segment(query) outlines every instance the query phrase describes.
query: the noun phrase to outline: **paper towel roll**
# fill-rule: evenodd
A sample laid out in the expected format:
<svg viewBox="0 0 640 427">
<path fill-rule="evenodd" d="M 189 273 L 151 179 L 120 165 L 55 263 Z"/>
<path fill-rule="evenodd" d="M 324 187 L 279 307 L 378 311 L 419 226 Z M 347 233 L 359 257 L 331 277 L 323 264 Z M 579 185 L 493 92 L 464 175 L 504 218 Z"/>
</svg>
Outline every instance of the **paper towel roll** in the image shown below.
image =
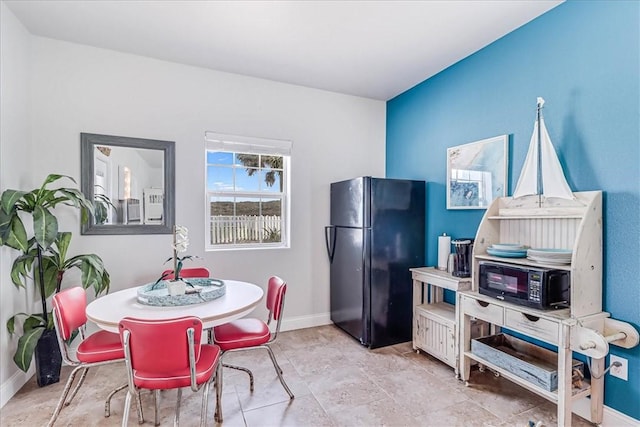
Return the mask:
<svg viewBox="0 0 640 427">
<path fill-rule="evenodd" d="M 448 266 L 448 259 L 450 254 L 451 244 L 451 237 L 446 235 L 444 232 L 443 235 L 438 237 L 438 269 L 446 271 Z"/>
</svg>

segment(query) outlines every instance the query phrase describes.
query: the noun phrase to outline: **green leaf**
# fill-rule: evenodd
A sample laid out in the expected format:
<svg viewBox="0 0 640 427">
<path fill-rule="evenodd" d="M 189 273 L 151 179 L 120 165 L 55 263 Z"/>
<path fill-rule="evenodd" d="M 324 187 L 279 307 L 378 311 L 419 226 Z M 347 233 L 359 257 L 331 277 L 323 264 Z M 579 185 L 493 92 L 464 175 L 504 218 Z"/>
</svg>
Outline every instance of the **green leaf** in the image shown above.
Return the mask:
<svg viewBox="0 0 640 427">
<path fill-rule="evenodd" d="M 49 196 L 49 193 L 45 201 L 47 203 L 43 203 L 43 206 L 45 206 L 48 208 L 52 208 L 56 206 L 57 204 L 67 202 L 69 201 L 69 198 L 64 196 L 54 197 L 53 198 L 54 194 L 52 191 Z M 71 205 L 73 205 L 77 206 L 77 204 L 71 203 Z"/>
<path fill-rule="evenodd" d="M 103 272 L 102 277 L 101 287 L 99 290 L 95 289 L 96 296 L 100 295 L 103 292 L 108 293 L 110 288 L 110 276 L 106 268 Z"/>
<path fill-rule="evenodd" d="M 0 198 L 0 203 L 2 210 L 6 213 L 10 213 L 15 210 L 15 205 L 27 192 L 8 189 L 3 192 Z"/>
<path fill-rule="evenodd" d="M 95 211 L 95 207 L 93 203 L 87 199 L 83 193 L 76 189 L 70 188 L 66 188 L 64 189 L 60 189 L 58 190 L 71 200 L 75 206 L 81 209 L 81 219 L 84 224 L 88 221 L 88 215 L 94 215 Z"/>
<path fill-rule="evenodd" d="M 84 194 L 79 190 L 75 188 L 60 188 L 56 190 L 63 194 L 70 199 L 76 200 L 79 204 L 90 205 L 90 202 Z"/>
<path fill-rule="evenodd" d="M 33 213 L 33 218 L 34 236 L 39 245 L 45 250 L 49 248 L 56 239 L 58 231 L 58 223 L 56 218 L 49 210 L 44 208 L 41 206 L 36 206 Z"/>
<path fill-rule="evenodd" d="M 13 335 L 15 331 L 15 324 L 16 314 L 8 319 L 6 324 L 7 328 L 8 331 L 10 335 Z"/>
<path fill-rule="evenodd" d="M 59 255 L 60 265 L 63 265 L 67 255 L 68 250 L 72 236 L 72 233 L 68 232 L 59 232 L 55 241 L 54 244 L 58 251 Z"/>
<path fill-rule="evenodd" d="M 80 266 L 81 263 L 89 263 L 93 268 L 97 269 L 101 272 L 104 268 L 103 262 L 101 258 L 95 254 L 85 254 L 81 255 L 77 255 L 67 260 L 66 265 Z"/>
<path fill-rule="evenodd" d="M 90 262 L 82 262 L 79 268 L 81 269 L 82 273 L 81 283 L 84 288 L 87 288 L 91 286 L 96 287 L 102 278 L 102 271 L 98 271 Z"/>
<path fill-rule="evenodd" d="M 73 331 L 70 336 L 66 341 L 67 345 L 71 345 L 71 344 L 74 340 L 79 334 L 79 330 L 77 329 Z"/>
<path fill-rule="evenodd" d="M 29 314 L 22 312 L 20 312 L 11 317 L 7 322 L 7 329 L 10 334 L 13 335 L 15 331 L 16 320 L 21 317 L 24 317 L 23 326 L 23 332 L 26 332 L 39 326 L 44 326 L 44 320 L 41 314 Z"/>
<path fill-rule="evenodd" d="M 50 330 L 54 330 L 55 326 L 54 319 L 52 311 L 50 311 L 49 310 L 47 320 L 48 318 L 48 323 L 46 327 L 46 329 Z"/>
<path fill-rule="evenodd" d="M 26 317 L 23 323 L 23 332 L 26 333 L 34 329 L 43 327 L 44 326 L 44 322 L 43 318 L 39 315 L 30 315 Z"/>
<path fill-rule="evenodd" d="M 56 181 L 62 178 L 66 178 L 70 180 L 74 183 L 76 183 L 75 179 L 67 175 L 55 174 L 49 174 L 45 180 L 41 188 L 42 189 L 44 189 L 48 184 Z"/>
<path fill-rule="evenodd" d="M 18 208 L 26 212 L 32 212 L 35 207 L 37 204 L 37 194 L 38 194 L 37 190 L 32 190 L 24 195 L 23 199 L 21 202 L 20 206 L 18 206 Z"/>
<path fill-rule="evenodd" d="M 11 220 L 10 226 L 7 235 L 3 237 L 3 241 L 4 245 L 8 246 L 15 249 L 23 252 L 27 252 L 29 247 L 27 235 L 26 230 L 22 221 L 18 215 L 14 215 Z"/>
<path fill-rule="evenodd" d="M 43 257 L 43 269 L 45 297 L 47 298 L 51 296 L 58 291 L 58 279 L 61 272 L 60 268 L 52 257 Z M 64 274 L 63 270 L 61 274 Z M 39 289 L 43 289 L 40 286 Z"/>
<path fill-rule="evenodd" d="M 49 207 L 49 204 L 55 199 L 55 195 L 54 191 L 47 189 L 41 189 L 37 194 L 37 202 L 36 206 Z"/>
<path fill-rule="evenodd" d="M 3 245 L 2 241 L 6 239 L 10 231 L 11 226 L 12 218 L 17 215 L 16 211 L 11 211 L 9 214 L 2 209 L 0 209 L 0 245 Z"/>
<path fill-rule="evenodd" d="M 108 206 L 114 209 L 117 209 L 115 205 L 113 205 L 110 198 L 103 194 L 96 194 L 94 197 L 94 202 L 97 203 L 107 206 Z"/>
<path fill-rule="evenodd" d="M 95 218 L 96 224 L 104 224 L 106 221 L 108 214 L 107 208 L 105 204 L 103 203 L 96 203 L 95 208 Z"/>
<path fill-rule="evenodd" d="M 29 252 L 31 253 L 21 255 L 14 260 L 11 271 L 11 278 L 13 283 L 18 287 L 26 287 L 26 280 L 32 270 L 32 266 L 34 261 L 36 257 L 33 250 Z"/>
<path fill-rule="evenodd" d="M 79 262 L 78 268 L 82 271 L 81 283 L 84 288 L 93 287 L 96 295 L 98 295 L 105 291 L 108 292 L 110 283 L 110 278 L 108 272 L 104 269 L 104 265 L 101 258 L 94 254 L 90 254 L 88 255 L 80 255 L 68 260 L 76 264 Z"/>
<path fill-rule="evenodd" d="M 27 372 L 31 363 L 37 342 L 41 336 L 45 329 L 43 328 L 35 328 L 24 334 L 18 341 L 18 345 L 13 359 L 16 364 L 22 371 Z"/>
<path fill-rule="evenodd" d="M 87 210 L 83 208 L 82 210 L 81 208 L 81 224 L 84 224 L 88 222 L 89 220 L 89 215 Z"/>
<path fill-rule="evenodd" d="M 91 209 L 93 205 L 86 197 L 82 192 L 77 189 L 73 188 L 61 188 L 56 190 L 61 193 L 70 201 L 77 207 L 84 207 L 88 209 Z"/>
</svg>

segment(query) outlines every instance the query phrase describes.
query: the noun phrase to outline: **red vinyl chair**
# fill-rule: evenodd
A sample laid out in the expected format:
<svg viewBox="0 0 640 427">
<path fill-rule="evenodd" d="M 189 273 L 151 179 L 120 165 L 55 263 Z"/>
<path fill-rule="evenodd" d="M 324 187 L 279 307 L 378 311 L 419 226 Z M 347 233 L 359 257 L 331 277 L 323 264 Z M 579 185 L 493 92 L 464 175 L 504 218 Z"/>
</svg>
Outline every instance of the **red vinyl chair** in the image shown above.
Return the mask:
<svg viewBox="0 0 640 427">
<path fill-rule="evenodd" d="M 64 389 L 48 425 L 53 426 L 63 406 L 68 406 L 76 395 L 88 374 L 89 368 L 111 363 L 124 361 L 124 351 L 118 334 L 105 331 L 100 331 L 85 337 L 85 327 L 87 320 L 85 312 L 86 306 L 86 291 L 81 287 L 74 287 L 55 294 L 52 301 L 54 322 L 59 345 L 64 362 L 74 367 L 67 381 Z M 77 329 L 82 340 L 75 352 L 75 358 L 70 357 L 69 339 Z M 115 393 L 127 387 L 124 385 L 110 393 L 105 404 L 105 417 L 110 416 L 110 401 Z M 78 371 L 82 371 L 80 378 L 68 400 L 66 400 Z M 142 420 L 139 412 L 139 420 Z"/>
<path fill-rule="evenodd" d="M 180 403 L 183 387 L 190 387 L 195 392 L 204 387 L 202 401 L 200 426 L 205 426 L 208 406 L 208 394 L 211 382 L 216 378 L 216 374 L 219 369 L 220 347 L 212 344 L 201 344 L 202 332 L 202 321 L 196 317 L 191 316 L 168 320 L 146 320 L 130 318 L 123 318 L 119 324 L 120 336 L 124 346 L 125 358 L 128 374 L 128 388 L 122 425 L 127 426 L 132 397 L 138 395 L 140 389 L 154 390 L 155 418 L 155 426 L 159 425 L 158 416 L 158 402 L 160 390 L 178 389 L 174 424 L 178 426 L 180 413 Z M 220 384 L 216 379 L 216 395 L 220 394 L 219 389 Z"/>
<path fill-rule="evenodd" d="M 206 278 L 210 277 L 210 272 L 207 268 L 201 267 L 197 267 L 193 268 L 183 268 L 180 273 L 181 278 Z M 162 274 L 163 280 L 173 280 L 174 278 L 173 270 L 165 270 Z"/>
<path fill-rule="evenodd" d="M 260 348 L 266 349 L 273 364 L 280 382 L 291 399 L 295 397 L 287 385 L 282 375 L 282 371 L 269 344 L 275 341 L 280 330 L 286 290 L 287 285 L 282 279 L 276 276 L 269 278 L 266 303 L 269 314 L 266 322 L 255 318 L 241 318 L 213 328 L 214 341 L 222 350 L 221 360 L 226 352 Z M 250 376 L 250 390 L 253 391 L 253 374 L 246 368 L 232 365 L 222 364 L 226 367 L 244 371 Z M 217 393 L 216 421 L 222 422 L 221 401 L 221 396 Z M 272 319 L 276 320 L 275 332 L 271 333 L 269 326 Z M 222 382 L 222 368 L 217 381 Z"/>
</svg>

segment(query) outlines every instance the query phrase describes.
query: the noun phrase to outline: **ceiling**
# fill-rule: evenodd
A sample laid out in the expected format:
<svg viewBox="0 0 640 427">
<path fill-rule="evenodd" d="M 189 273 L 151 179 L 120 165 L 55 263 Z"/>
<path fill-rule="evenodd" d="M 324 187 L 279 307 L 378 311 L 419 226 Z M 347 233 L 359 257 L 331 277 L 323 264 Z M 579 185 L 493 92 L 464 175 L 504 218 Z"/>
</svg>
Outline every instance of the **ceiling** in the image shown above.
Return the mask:
<svg viewBox="0 0 640 427">
<path fill-rule="evenodd" d="M 560 4 L 562 0 L 359 1 L 54 1 L 4 1 L 31 34 L 180 63 L 379 100 L 388 100 L 430 77 Z"/>
</svg>

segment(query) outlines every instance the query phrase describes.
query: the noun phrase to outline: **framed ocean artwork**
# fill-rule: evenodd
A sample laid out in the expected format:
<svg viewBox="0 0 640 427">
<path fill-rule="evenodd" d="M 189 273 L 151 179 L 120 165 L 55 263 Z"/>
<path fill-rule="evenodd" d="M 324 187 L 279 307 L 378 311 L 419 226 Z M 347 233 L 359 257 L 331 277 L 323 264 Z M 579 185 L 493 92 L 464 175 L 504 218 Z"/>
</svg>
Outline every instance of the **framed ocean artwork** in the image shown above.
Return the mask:
<svg viewBox="0 0 640 427">
<path fill-rule="evenodd" d="M 495 198 L 506 196 L 508 147 L 508 135 L 502 135 L 466 144 L 447 148 L 447 175 L 446 179 L 447 195 L 446 201 L 447 209 L 486 209 Z"/>
</svg>

